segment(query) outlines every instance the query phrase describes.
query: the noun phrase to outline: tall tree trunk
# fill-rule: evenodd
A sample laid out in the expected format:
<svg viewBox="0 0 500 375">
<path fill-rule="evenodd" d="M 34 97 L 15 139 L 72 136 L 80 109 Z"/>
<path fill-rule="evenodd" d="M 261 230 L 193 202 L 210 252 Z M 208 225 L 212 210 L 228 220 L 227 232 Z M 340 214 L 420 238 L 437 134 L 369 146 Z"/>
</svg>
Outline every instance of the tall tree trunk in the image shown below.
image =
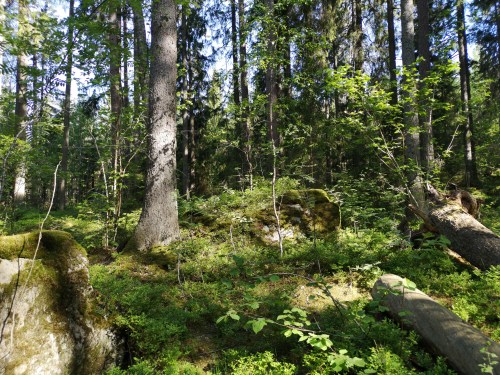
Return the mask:
<svg viewBox="0 0 500 375">
<path fill-rule="evenodd" d="M 421 59 L 419 66 L 419 72 L 420 84 L 419 91 L 423 95 L 420 104 L 421 109 L 419 117 L 419 122 L 421 130 L 420 136 L 421 150 L 421 156 L 422 168 L 426 174 L 430 173 L 433 167 L 434 157 L 432 119 L 432 113 L 430 93 L 425 92 L 429 89 L 425 81 L 429 74 L 431 66 L 430 61 L 431 61 L 430 44 L 429 38 L 430 34 L 429 21 L 429 0 L 417 0 L 418 26 L 418 52 Z"/>
<path fill-rule="evenodd" d="M 123 86 L 122 101 L 124 109 L 128 108 L 130 104 L 129 99 L 129 72 L 128 68 L 129 54 L 129 47 L 128 14 L 129 9 L 126 3 L 122 5 L 121 13 L 122 33 L 123 66 Z"/>
<path fill-rule="evenodd" d="M 457 21 L 458 47 L 460 67 L 460 82 L 461 90 L 462 110 L 464 126 L 463 136 L 464 140 L 465 174 L 465 184 L 468 188 L 472 186 L 477 187 L 479 183 L 476 164 L 473 125 L 473 117 L 469 102 L 470 98 L 470 75 L 468 59 L 467 44 L 467 39 L 465 27 L 465 9 L 463 0 L 457 1 Z"/>
<path fill-rule="evenodd" d="M 144 108 L 147 108 L 148 91 L 146 86 L 148 78 L 149 55 L 146 35 L 146 31 L 142 7 L 136 1 L 130 1 L 129 4 L 131 6 L 133 13 L 134 39 L 134 94 L 133 98 L 134 102 L 134 117 L 136 121 L 142 118 L 144 112 Z"/>
<path fill-rule="evenodd" d="M 233 72 L 232 76 L 233 84 L 233 100 L 235 105 L 239 110 L 240 102 L 239 77 L 238 72 L 239 65 L 238 60 L 238 36 L 236 16 L 236 0 L 231 0 L 231 32 L 232 50 Z"/>
<path fill-rule="evenodd" d="M 71 94 L 72 74 L 73 56 L 74 16 L 74 0 L 70 0 L 69 5 L 68 30 L 67 55 L 65 91 L 65 96 L 63 108 L 63 139 L 62 146 L 61 171 L 57 186 L 57 208 L 60 210 L 64 210 L 66 205 L 66 186 L 68 166 L 69 147 L 70 137 L 70 114 Z"/>
<path fill-rule="evenodd" d="M 122 58 L 122 51 L 120 38 L 121 32 L 121 26 L 120 17 L 118 17 L 118 9 L 112 3 L 109 15 L 109 26 L 110 28 L 108 37 L 109 47 L 109 68 L 110 90 L 111 112 L 111 131 L 112 153 L 113 178 L 112 189 L 114 204 L 114 210 L 113 215 L 115 227 L 119 216 L 121 208 L 121 190 L 119 181 L 121 173 L 121 155 L 120 148 L 122 112 L 121 74 L 120 70 Z"/>
<path fill-rule="evenodd" d="M 363 39 L 362 16 L 362 5 L 361 0 L 353 0 L 352 8 L 353 6 L 353 21 L 354 43 L 354 69 L 357 71 L 362 71 L 363 67 L 364 54 L 363 51 Z"/>
<path fill-rule="evenodd" d="M 28 67 L 28 57 L 22 49 L 18 52 L 17 61 L 16 86 L 15 121 L 15 133 L 19 140 L 26 141 L 27 113 L 28 115 L 27 98 L 27 76 L 26 71 Z M 16 203 L 24 203 L 26 196 L 26 160 L 23 158 L 20 162 L 16 171 L 14 185 L 13 198 Z M 18 4 L 18 36 L 25 39 L 27 18 L 28 5 L 26 0 L 20 0 Z"/>
<path fill-rule="evenodd" d="M 189 134 L 188 144 L 189 166 L 189 191 L 191 195 L 195 191 L 196 187 L 196 131 L 195 127 L 196 125 L 194 109 L 192 104 L 189 111 L 189 124 L 188 128 Z M 193 64 L 189 62 L 188 67 L 188 89 L 192 90 L 194 83 L 194 77 Z M 191 43 L 191 48 L 193 48 L 192 45 Z"/>
<path fill-rule="evenodd" d="M 183 151 L 182 158 L 183 163 L 182 176 L 182 190 L 181 194 L 188 199 L 190 198 L 190 136 L 190 110 L 188 102 L 189 88 L 188 69 L 189 71 L 188 54 L 189 43 L 188 40 L 188 34 L 187 13 L 189 9 L 187 5 L 183 5 L 182 9 L 181 24 L 181 34 L 182 38 L 180 56 L 181 54 L 183 72 L 182 75 L 182 90 L 181 95 L 183 107 L 182 110 L 182 120 L 183 124 L 182 133 L 182 147 Z"/>
<path fill-rule="evenodd" d="M 247 63 L 246 58 L 247 54 L 246 49 L 247 42 L 245 10 L 244 0 L 238 0 L 239 32 L 239 53 L 240 57 L 239 62 L 239 66 L 241 90 L 241 123 L 244 131 L 243 146 L 244 157 L 246 161 L 246 170 L 244 171 L 248 176 L 250 190 L 253 189 L 253 168 L 252 141 L 253 135 L 251 121 L 249 115 L 250 108 L 249 97 L 249 93 L 247 73 Z"/>
<path fill-rule="evenodd" d="M 152 17 L 152 36 L 151 55 L 149 115 L 148 124 L 148 159 L 144 203 L 139 222 L 131 239 L 127 245 L 126 250 L 139 251 L 151 248 L 156 245 L 166 245 L 179 237 L 176 189 L 176 88 L 177 70 L 176 66 L 177 56 L 176 4 L 174 0 L 159 0 L 153 2 Z"/>
<path fill-rule="evenodd" d="M 191 109 L 190 116 L 190 123 L 189 132 L 190 136 L 189 143 L 189 150 L 190 166 L 189 175 L 190 175 L 189 182 L 190 180 L 189 191 L 194 192 L 196 188 L 196 183 L 195 185 L 196 177 L 196 136 L 195 129 L 196 123 L 194 114 Z"/>
<path fill-rule="evenodd" d="M 268 16 L 271 20 L 268 25 L 267 36 L 268 40 L 267 47 L 268 60 L 266 74 L 266 91 L 268 99 L 267 102 L 267 122 L 269 135 L 273 148 L 276 148 L 279 144 L 279 135 L 277 127 L 276 105 L 278 97 L 277 92 L 276 61 L 276 32 L 274 22 L 274 0 L 267 0 L 268 10 Z"/>
<path fill-rule="evenodd" d="M 396 62 L 396 40 L 395 36 L 394 13 L 394 0 L 387 0 L 387 16 L 388 34 L 389 56 L 389 69 L 391 88 L 391 105 L 397 105 L 398 101 L 398 90 L 396 70 L 397 69 Z"/>
<path fill-rule="evenodd" d="M 413 14 L 414 10 L 413 0 L 401 0 L 401 7 L 402 48 L 402 59 L 403 67 L 407 69 L 407 73 L 404 78 L 403 85 L 407 88 L 402 91 L 402 96 L 404 100 L 403 117 L 405 128 L 405 156 L 407 168 L 406 176 L 407 178 L 407 189 L 410 203 L 423 210 L 425 209 L 425 199 L 422 181 L 419 172 L 420 164 L 420 145 L 418 127 L 418 119 L 415 94 L 416 90 L 415 84 L 412 77 L 408 77 L 415 63 L 414 43 L 415 39 L 414 24 Z"/>
</svg>

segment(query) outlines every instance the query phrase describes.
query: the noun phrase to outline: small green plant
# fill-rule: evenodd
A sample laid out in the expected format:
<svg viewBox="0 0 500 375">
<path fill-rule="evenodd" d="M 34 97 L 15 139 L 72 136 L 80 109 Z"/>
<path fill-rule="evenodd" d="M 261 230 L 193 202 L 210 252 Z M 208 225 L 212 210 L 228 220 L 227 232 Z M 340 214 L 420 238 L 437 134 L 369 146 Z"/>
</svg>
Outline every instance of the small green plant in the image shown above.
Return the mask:
<svg viewBox="0 0 500 375">
<path fill-rule="evenodd" d="M 485 363 L 479 365 L 481 369 L 481 373 L 484 373 L 494 375 L 494 367 L 499 363 L 498 361 L 498 357 L 495 353 L 489 352 L 488 347 L 485 347 L 481 348 L 480 352 L 484 354 L 486 360 Z"/>
</svg>

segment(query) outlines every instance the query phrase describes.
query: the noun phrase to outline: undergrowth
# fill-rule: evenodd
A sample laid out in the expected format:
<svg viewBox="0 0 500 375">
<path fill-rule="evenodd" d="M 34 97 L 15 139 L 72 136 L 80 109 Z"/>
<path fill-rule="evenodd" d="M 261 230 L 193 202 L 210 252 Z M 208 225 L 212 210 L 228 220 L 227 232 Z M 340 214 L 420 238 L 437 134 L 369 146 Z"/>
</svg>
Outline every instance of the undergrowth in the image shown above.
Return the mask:
<svg viewBox="0 0 500 375">
<path fill-rule="evenodd" d="M 98 295 L 97 313 L 109 318 L 125 337 L 127 357 L 121 366 L 108 371 L 108 375 L 133 374 L 328 374 L 340 373 L 387 374 L 452 374 L 445 361 L 428 353 L 415 333 L 404 329 L 383 315 L 368 295 L 376 279 L 386 273 L 394 273 L 413 281 L 417 287 L 496 340 L 500 339 L 499 304 L 491 302 L 500 300 L 500 266 L 481 272 L 455 261 L 444 251 L 448 243 L 445 238 L 427 237 L 417 250 L 402 237 L 396 228 L 400 217 L 401 194 L 388 188 L 375 202 L 368 192 L 384 181 L 343 180 L 330 192 L 342 208 L 342 229 L 319 237 L 315 233 L 284 241 L 284 256 L 280 257 L 278 245 L 261 240 L 257 223 L 263 212 L 271 206 L 269 184 L 260 181 L 253 191 L 241 192 L 229 190 L 216 197 L 180 200 L 179 206 L 182 240 L 142 255 L 121 254 L 101 248 L 103 229 L 99 209 L 88 204 L 74 210 L 52 214 L 45 228 L 67 230 L 89 250 L 91 262 L 91 282 Z M 9 214 L 16 222 L 5 220 L 2 230 L 6 234 L 36 229 L 39 213 L 32 210 L 20 210 Z M 136 211 L 124 215 L 120 221 L 116 242 L 124 241 L 134 228 L 140 212 Z M 278 185 L 279 194 L 298 186 L 295 181 L 283 178 Z M 484 219 L 489 223 L 499 223 L 494 210 L 487 208 Z"/>
</svg>

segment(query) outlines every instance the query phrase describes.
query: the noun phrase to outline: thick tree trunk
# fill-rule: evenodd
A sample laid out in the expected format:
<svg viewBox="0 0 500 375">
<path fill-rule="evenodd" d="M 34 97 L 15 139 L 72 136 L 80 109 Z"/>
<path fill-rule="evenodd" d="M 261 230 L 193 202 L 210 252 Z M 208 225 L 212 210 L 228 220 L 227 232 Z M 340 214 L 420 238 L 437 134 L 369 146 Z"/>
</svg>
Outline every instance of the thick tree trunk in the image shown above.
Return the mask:
<svg viewBox="0 0 500 375">
<path fill-rule="evenodd" d="M 383 305 L 389 309 L 390 315 L 418 333 L 427 344 L 438 354 L 445 357 L 453 368 L 461 374 L 470 375 L 482 374 L 480 365 L 488 363 L 488 359 L 481 349 L 485 348 L 488 352 L 493 353 L 500 357 L 500 345 L 483 334 L 477 329 L 471 326 L 450 311 L 433 300 L 419 289 L 411 290 L 405 286 L 405 280 L 398 276 L 387 273 L 377 280 L 371 293 L 374 299 L 380 299 Z M 498 362 L 494 367 L 493 373 L 497 374 L 500 369 Z"/>
<path fill-rule="evenodd" d="M 464 211 L 463 208 L 455 203 L 445 203 L 431 208 L 428 213 L 429 222 L 440 233 L 445 236 L 451 241 L 450 248 L 466 259 L 475 266 L 483 270 L 487 269 L 491 266 L 500 264 L 500 237 L 495 234 L 479 222 L 471 215 Z"/>
<path fill-rule="evenodd" d="M 57 208 L 60 210 L 64 210 L 66 205 L 66 184 L 68 165 L 70 134 L 70 115 L 71 93 L 72 76 L 73 56 L 73 47 L 74 43 L 73 39 L 74 29 L 73 19 L 74 15 L 74 0 L 70 0 L 69 6 L 68 29 L 67 60 L 66 70 L 65 95 L 63 111 L 63 138 L 61 164 L 61 171 L 57 186 Z"/>
<path fill-rule="evenodd" d="M 159 0 L 153 2 L 152 17 L 152 30 L 150 86 L 148 133 L 148 161 L 144 202 L 143 209 L 139 222 L 132 237 L 126 246 L 126 250 L 139 251 L 149 249 L 156 245 L 166 245 L 179 237 L 176 189 L 176 117 L 177 41 L 176 18 L 176 4 L 174 0 Z"/>
<path fill-rule="evenodd" d="M 481 269 L 487 269 L 491 266 L 500 264 L 500 237 L 495 234 L 475 219 L 479 211 L 479 202 L 469 193 L 465 191 L 457 190 L 445 197 L 433 187 L 429 185 L 428 190 L 428 195 L 431 203 L 427 212 L 418 209 L 410 205 L 410 209 L 418 216 L 422 218 L 426 227 L 447 237 L 451 243 L 450 248 L 475 266 Z"/>
</svg>

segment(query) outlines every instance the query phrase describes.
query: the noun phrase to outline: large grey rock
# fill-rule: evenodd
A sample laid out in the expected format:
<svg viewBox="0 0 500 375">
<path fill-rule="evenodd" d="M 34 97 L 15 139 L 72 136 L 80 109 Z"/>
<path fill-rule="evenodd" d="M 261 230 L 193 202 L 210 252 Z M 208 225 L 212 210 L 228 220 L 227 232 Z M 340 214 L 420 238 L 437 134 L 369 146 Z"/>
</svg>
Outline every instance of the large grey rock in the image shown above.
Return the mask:
<svg viewBox="0 0 500 375">
<path fill-rule="evenodd" d="M 88 262 L 84 249 L 75 242 L 68 233 L 55 231 L 44 231 L 41 241 L 41 245 L 33 262 L 38 237 L 38 233 L 34 233 L 0 238 L 0 374 L 4 375 L 30 374 L 73 374 L 77 375 L 100 374 L 118 361 L 120 355 L 118 340 L 105 318 L 97 314 L 91 301 L 92 291 L 89 283 Z"/>
</svg>

